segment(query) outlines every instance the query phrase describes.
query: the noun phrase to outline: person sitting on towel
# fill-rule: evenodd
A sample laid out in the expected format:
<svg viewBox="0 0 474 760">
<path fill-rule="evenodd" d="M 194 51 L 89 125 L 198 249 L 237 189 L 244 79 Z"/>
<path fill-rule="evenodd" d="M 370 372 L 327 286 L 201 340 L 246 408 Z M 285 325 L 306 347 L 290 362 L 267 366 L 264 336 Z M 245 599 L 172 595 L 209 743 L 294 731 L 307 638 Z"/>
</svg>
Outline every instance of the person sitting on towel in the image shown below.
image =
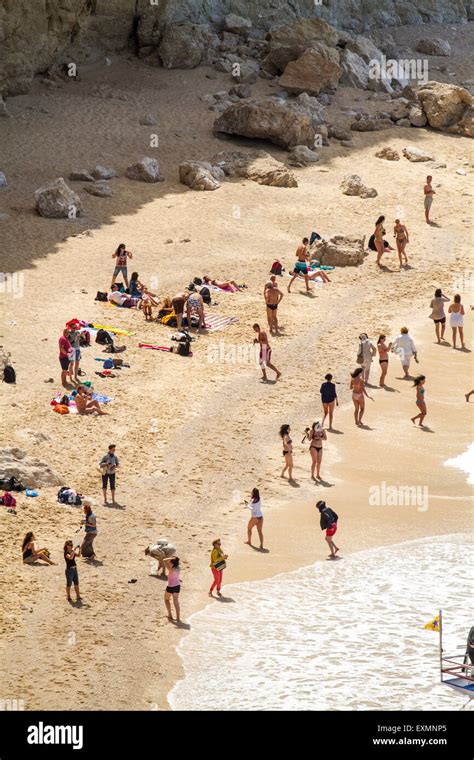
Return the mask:
<svg viewBox="0 0 474 760">
<path fill-rule="evenodd" d="M 78 387 L 75 399 L 77 410 L 79 414 L 93 414 L 104 415 L 108 413 L 102 410 L 98 401 L 92 398 L 90 389 L 82 385 Z"/>
</svg>

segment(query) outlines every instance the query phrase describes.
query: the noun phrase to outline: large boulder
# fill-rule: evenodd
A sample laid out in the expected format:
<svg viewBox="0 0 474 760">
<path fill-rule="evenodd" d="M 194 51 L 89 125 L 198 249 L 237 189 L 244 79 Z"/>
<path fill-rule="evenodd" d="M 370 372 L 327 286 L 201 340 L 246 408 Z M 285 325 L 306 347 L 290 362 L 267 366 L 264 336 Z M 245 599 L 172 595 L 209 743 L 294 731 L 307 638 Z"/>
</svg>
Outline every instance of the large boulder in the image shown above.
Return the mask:
<svg viewBox="0 0 474 760">
<path fill-rule="evenodd" d="M 341 182 L 340 188 L 345 195 L 354 196 L 358 196 L 362 198 L 369 198 L 376 197 L 378 194 L 375 188 L 371 188 L 365 185 L 359 175 L 354 174 L 352 175 L 346 175 Z"/>
<path fill-rule="evenodd" d="M 271 101 L 246 100 L 228 107 L 216 120 L 214 124 L 214 133 L 218 135 L 223 133 L 268 140 L 286 149 L 290 149 L 296 145 L 305 145 L 310 148 L 314 147 L 315 137 L 315 131 L 309 116 L 299 114 L 284 105 Z"/>
<path fill-rule="evenodd" d="M 403 155 L 411 162 L 421 162 L 432 161 L 434 158 L 432 154 L 425 151 L 415 146 L 405 146 L 402 151 Z"/>
<path fill-rule="evenodd" d="M 218 37 L 210 31 L 208 26 L 183 22 L 169 25 L 164 29 L 158 49 L 158 53 L 165 68 L 170 69 L 178 68 L 185 69 L 195 68 L 208 60 L 209 53 L 214 47 L 216 51 L 219 43 Z"/>
<path fill-rule="evenodd" d="M 362 89 L 367 89 L 369 78 L 369 69 L 367 64 L 360 55 L 346 48 L 342 52 L 340 58 L 340 63 L 342 71 L 342 75 L 340 81 L 341 85 L 349 86 Z"/>
<path fill-rule="evenodd" d="M 273 74 L 283 73 L 289 62 L 300 58 L 305 51 L 317 44 L 322 44 L 334 48 L 338 42 L 338 31 L 321 19 L 299 19 L 292 23 L 273 30 L 267 34 L 268 45 L 267 54 L 263 62 L 263 68 Z"/>
<path fill-rule="evenodd" d="M 376 60 L 381 61 L 383 56 L 382 52 L 371 39 L 359 35 L 347 42 L 345 46 L 346 49 L 356 54 L 363 59 L 365 63 Z"/>
<path fill-rule="evenodd" d="M 213 191 L 221 187 L 221 180 L 225 178 L 224 172 L 219 167 L 214 166 L 207 162 L 190 160 L 182 162 L 179 166 L 179 174 L 180 182 L 194 190 L 201 191 Z"/>
<path fill-rule="evenodd" d="M 357 266 L 363 262 L 365 255 L 363 239 L 341 235 L 337 235 L 327 240 L 319 241 L 312 250 L 312 258 L 316 258 L 320 263 L 324 265 L 344 267 L 345 266 Z"/>
<path fill-rule="evenodd" d="M 161 174 L 160 165 L 156 159 L 148 157 L 144 157 L 138 162 L 129 166 L 126 171 L 126 177 L 136 181 L 141 181 L 149 183 L 156 183 L 164 180 L 164 178 Z"/>
<path fill-rule="evenodd" d="M 33 488 L 43 486 L 57 486 L 62 485 L 62 479 L 44 462 L 37 458 L 28 456 L 25 451 L 14 447 L 5 447 L 0 450 L 0 478 L 10 479 L 13 476 L 22 482 L 25 487 Z"/>
<path fill-rule="evenodd" d="M 323 123 L 325 119 L 325 108 L 319 100 L 315 97 L 311 96 L 305 92 L 303 92 L 294 99 L 288 100 L 285 106 L 301 116 L 306 116 L 310 117 L 313 127 L 317 127 Z"/>
<path fill-rule="evenodd" d="M 82 203 L 80 198 L 66 183 L 61 176 L 53 181 L 39 188 L 35 192 L 36 209 L 41 216 L 48 218 L 69 218 L 73 219 L 82 213 Z"/>
<path fill-rule="evenodd" d="M 298 187 L 298 183 L 294 174 L 283 164 L 264 151 L 258 151 L 250 155 L 235 151 L 225 151 L 214 156 L 212 160 L 222 169 L 226 176 L 246 178 L 259 184 L 276 187 Z"/>
<path fill-rule="evenodd" d="M 451 56 L 451 48 L 448 41 L 435 37 L 433 38 L 424 38 L 419 40 L 416 47 L 417 51 L 421 52 L 428 55 L 437 56 Z"/>
<path fill-rule="evenodd" d="M 279 84 L 290 93 L 297 94 L 305 92 L 311 95 L 317 95 L 324 90 L 337 88 L 342 73 L 338 51 L 323 44 L 314 43 L 313 47 L 305 51 L 301 57 L 288 63 L 283 74 L 280 78 Z"/>
<path fill-rule="evenodd" d="M 427 118 L 430 127 L 451 133 L 474 137 L 474 97 L 465 89 L 456 85 L 431 81 L 417 88 L 417 93 L 420 104 Z"/>
</svg>

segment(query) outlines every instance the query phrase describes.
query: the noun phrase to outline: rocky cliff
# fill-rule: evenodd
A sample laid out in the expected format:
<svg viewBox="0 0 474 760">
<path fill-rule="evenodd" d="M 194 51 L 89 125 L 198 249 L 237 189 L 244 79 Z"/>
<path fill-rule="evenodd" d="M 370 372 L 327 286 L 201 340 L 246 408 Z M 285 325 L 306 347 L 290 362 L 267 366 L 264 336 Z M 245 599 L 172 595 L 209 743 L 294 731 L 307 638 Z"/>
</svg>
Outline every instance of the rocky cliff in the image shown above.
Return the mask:
<svg viewBox="0 0 474 760">
<path fill-rule="evenodd" d="M 181 45 L 184 36 L 196 36 L 203 46 L 219 47 L 222 37 L 215 36 L 225 28 L 224 20 L 229 13 L 250 20 L 249 35 L 257 38 L 270 29 L 280 26 L 298 17 L 321 17 L 338 28 L 358 32 L 385 26 L 431 22 L 461 22 L 469 20 L 469 0 L 325 0 L 319 5 L 313 0 L 198 0 L 0 0 L 0 94 L 5 97 L 27 92 L 34 75 L 46 71 L 53 63 L 92 60 L 107 52 L 119 52 L 129 48 L 144 58 L 159 65 L 163 62 L 160 45 L 171 65 L 182 64 L 178 55 L 174 64 L 173 48 L 176 40 Z M 193 66 L 203 62 L 194 50 Z M 186 42 L 183 48 L 185 55 L 193 47 Z"/>
</svg>

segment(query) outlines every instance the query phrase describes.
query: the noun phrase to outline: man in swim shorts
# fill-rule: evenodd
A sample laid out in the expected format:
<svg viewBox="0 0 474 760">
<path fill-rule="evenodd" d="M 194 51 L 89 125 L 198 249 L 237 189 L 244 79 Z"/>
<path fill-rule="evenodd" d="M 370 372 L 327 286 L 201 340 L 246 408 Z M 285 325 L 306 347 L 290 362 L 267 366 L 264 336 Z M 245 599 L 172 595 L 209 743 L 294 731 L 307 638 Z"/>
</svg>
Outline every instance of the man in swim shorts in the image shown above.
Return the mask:
<svg viewBox="0 0 474 760">
<path fill-rule="evenodd" d="M 272 282 L 268 282 L 265 286 L 264 295 L 267 313 L 267 319 L 271 334 L 278 334 L 278 326 L 277 309 L 283 297 L 283 293 L 279 289 L 277 285 Z"/>
<path fill-rule="evenodd" d="M 308 265 L 309 254 L 308 249 L 309 240 L 305 237 L 302 242 L 298 247 L 296 253 L 297 259 L 292 274 L 293 275 L 288 286 L 288 292 L 290 292 L 290 288 L 295 279 L 300 275 L 304 276 L 306 287 L 306 291 L 309 292 Z"/>
<path fill-rule="evenodd" d="M 266 367 L 272 369 L 276 374 L 276 381 L 281 376 L 281 372 L 271 363 L 271 348 L 268 342 L 267 333 L 260 328 L 259 324 L 255 323 L 252 328 L 256 332 L 258 337 L 254 340 L 254 344 L 258 343 L 260 347 L 259 362 L 262 372 L 264 382 L 267 382 Z"/>
<path fill-rule="evenodd" d="M 430 224 L 430 220 L 429 216 L 430 210 L 435 192 L 432 188 L 432 177 L 430 174 L 426 179 L 426 183 L 424 186 L 424 199 L 425 219 L 428 224 Z"/>
<path fill-rule="evenodd" d="M 329 555 L 331 559 L 334 559 L 339 549 L 334 542 L 333 537 L 337 530 L 338 515 L 330 508 L 326 504 L 323 500 L 317 502 L 316 507 L 320 513 L 320 524 L 321 530 L 326 530 L 326 535 L 325 539 L 329 547 L 331 554 Z"/>
</svg>

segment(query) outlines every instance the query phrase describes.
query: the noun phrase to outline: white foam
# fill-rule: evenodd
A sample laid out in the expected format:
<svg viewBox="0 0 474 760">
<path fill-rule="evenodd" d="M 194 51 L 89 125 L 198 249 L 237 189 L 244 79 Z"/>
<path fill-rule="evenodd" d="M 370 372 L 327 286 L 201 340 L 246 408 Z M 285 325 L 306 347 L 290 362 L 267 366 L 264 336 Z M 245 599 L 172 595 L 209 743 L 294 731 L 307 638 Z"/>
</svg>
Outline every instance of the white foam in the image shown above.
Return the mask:
<svg viewBox="0 0 474 760">
<path fill-rule="evenodd" d="M 474 485 L 474 443 L 472 443 L 464 453 L 454 458 L 445 461 L 445 466 L 449 466 L 457 468 L 465 472 L 468 476 L 468 482 L 470 485 Z"/>
<path fill-rule="evenodd" d="M 168 697 L 172 709 L 189 710 L 223 709 L 234 710 L 290 709 L 427 710 L 459 709 L 461 697 L 439 682 L 438 633 L 422 629 L 441 607 L 444 617 L 444 649 L 446 654 L 463 653 L 455 647 L 465 644 L 472 621 L 472 551 L 467 534 L 432 537 L 354 554 L 337 562 L 319 562 L 312 566 L 259 582 L 235 584 L 223 588 L 224 595 L 232 600 L 224 603 L 215 602 L 191 617 L 191 631 L 178 647 L 186 677 L 175 685 Z"/>
</svg>

